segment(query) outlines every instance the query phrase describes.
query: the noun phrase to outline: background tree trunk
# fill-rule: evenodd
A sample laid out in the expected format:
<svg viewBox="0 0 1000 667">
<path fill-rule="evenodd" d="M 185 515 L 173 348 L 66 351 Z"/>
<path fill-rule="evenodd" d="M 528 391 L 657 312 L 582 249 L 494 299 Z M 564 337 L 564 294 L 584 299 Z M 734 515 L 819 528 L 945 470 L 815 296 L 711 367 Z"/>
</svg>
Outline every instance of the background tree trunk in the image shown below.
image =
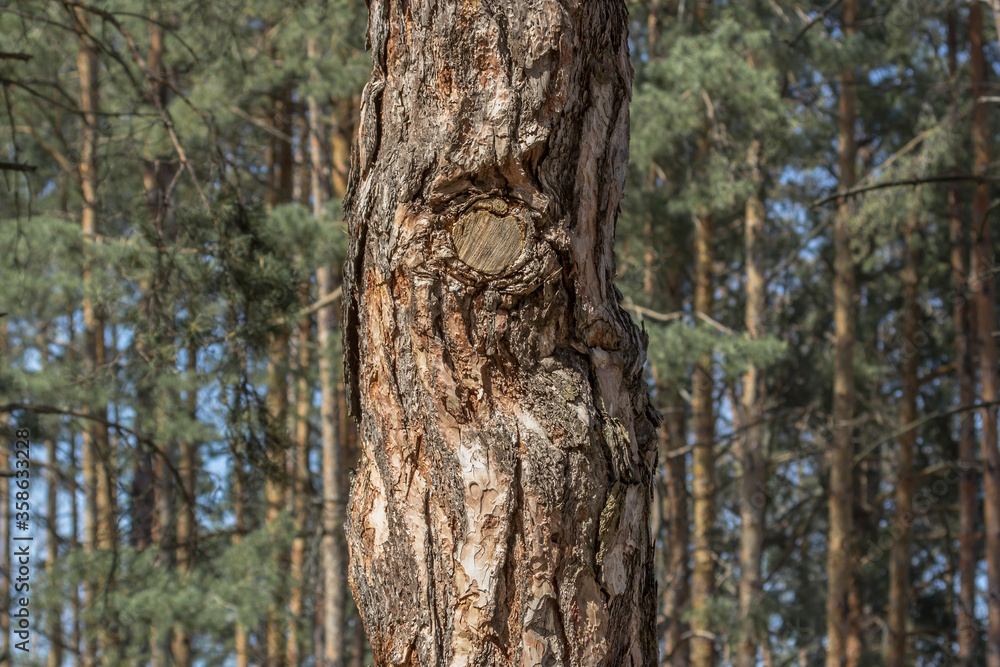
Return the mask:
<svg viewBox="0 0 1000 667">
<path fill-rule="evenodd" d="M 323 494 L 322 524 L 323 620 L 323 666 L 328 667 L 343 667 L 346 655 L 347 550 L 343 526 L 346 515 L 346 500 L 344 492 L 344 458 L 340 422 L 344 417 L 338 407 L 337 377 L 334 368 L 334 333 L 336 329 L 336 308 L 332 302 L 317 312 L 317 333 L 320 375 L 321 407 L 320 411 Z M 314 96 L 307 99 L 310 130 L 311 187 L 313 194 L 313 215 L 321 219 L 326 215 L 328 202 L 333 194 L 342 197 L 346 191 L 342 179 L 334 182 L 333 175 L 339 171 L 332 168 L 328 146 L 329 134 L 324 110 Z M 334 293 L 335 276 L 340 271 L 324 266 L 317 269 L 318 300 L 330 299 Z M 319 57 L 317 41 L 313 39 L 306 44 L 309 58 Z"/>
<path fill-rule="evenodd" d="M 891 552 L 888 620 L 889 636 L 888 667 L 906 667 L 906 657 L 910 591 L 910 569 L 915 481 L 913 463 L 917 430 L 912 428 L 899 437 L 896 466 L 895 504 L 892 535 L 894 539 Z M 918 230 L 920 211 L 920 192 L 918 188 L 916 209 L 905 231 L 906 261 L 902 277 L 904 288 L 902 364 L 902 401 L 899 420 L 901 428 L 917 419 L 917 407 L 919 355 L 918 340 L 920 317 L 918 294 L 919 281 Z"/>
<path fill-rule="evenodd" d="M 974 295 L 982 402 L 988 403 L 996 401 L 1000 395 L 1000 372 L 997 355 L 994 277 L 995 260 L 990 227 L 990 184 L 977 184 L 972 204 L 973 242 L 970 285 Z M 986 661 L 987 667 L 1000 667 L 1000 449 L 998 445 L 997 406 L 982 409 L 981 447 L 984 470 L 984 507 L 985 557 L 987 573 L 987 603 L 989 611 L 987 621 Z M 972 2 L 969 11 L 970 55 L 970 76 L 974 106 L 972 122 L 973 156 L 973 174 L 988 173 L 991 159 L 989 117 L 989 102 L 980 100 L 988 91 L 986 84 L 987 71 L 984 53 L 982 3 Z"/>
<path fill-rule="evenodd" d="M 712 375 L 712 354 L 705 354 L 694 368 L 692 379 L 692 415 L 694 426 L 694 448 L 692 464 L 693 528 L 692 546 L 693 564 L 691 583 L 691 662 L 694 667 L 712 667 L 714 660 L 714 642 L 709 622 L 710 606 L 714 596 L 715 578 L 712 538 L 715 515 L 714 408 L 713 404 L 714 382 Z M 695 221 L 695 312 L 712 317 L 714 297 L 714 268 L 713 264 L 714 220 L 711 215 L 698 215 Z"/>
<path fill-rule="evenodd" d="M 963 667 L 973 667 L 975 660 L 978 634 L 974 612 L 976 589 L 975 573 L 978 560 L 976 525 L 978 513 L 975 426 L 974 415 L 968 413 L 959 415 L 959 442 L 958 463 L 960 479 L 959 484 L 959 565 L 960 585 L 957 614 L 957 639 L 959 646 L 959 664 Z M 968 225 L 962 210 L 959 185 L 955 184 L 949 187 L 949 197 L 952 283 L 954 289 L 953 312 L 955 339 L 956 380 L 958 387 L 958 406 L 972 405 L 975 401 L 975 361 L 973 352 L 974 310 L 970 303 L 968 274 L 969 240 Z M 957 9 L 948 13 L 947 27 L 949 71 L 953 86 L 957 86 L 959 72 L 958 63 L 958 46 Z M 952 101 L 949 110 L 954 123 L 957 115 L 958 91 L 952 93 Z"/>
<path fill-rule="evenodd" d="M 78 35 L 77 65 L 79 80 L 79 106 L 81 114 L 79 177 L 82 196 L 81 230 L 85 240 L 94 240 L 98 232 L 98 192 L 99 181 L 97 153 L 99 133 L 98 123 L 99 97 L 98 61 L 87 35 L 90 23 L 89 16 L 83 9 L 74 12 Z M 94 422 L 85 428 L 82 453 L 82 464 L 86 499 L 85 522 L 85 548 L 91 552 L 114 543 L 109 532 L 115 524 L 109 520 L 109 495 L 113 489 L 108 480 L 108 451 L 109 441 L 107 427 L 99 422 Z M 91 383 L 105 362 L 104 321 L 99 309 L 90 295 L 85 295 L 82 304 L 85 335 L 84 350 L 84 368 Z M 88 639 L 85 651 L 85 662 L 89 667 L 97 664 L 98 649 L 97 628 L 87 633 Z M 92 581 L 85 585 L 85 608 L 95 604 L 96 589 Z M 90 260 L 85 260 L 83 283 L 88 287 L 92 282 Z M 87 407 L 99 420 L 104 418 L 105 408 Z"/>
<path fill-rule="evenodd" d="M 854 390 L 855 296 L 855 283 L 849 224 L 854 209 L 849 197 L 840 202 L 836 215 L 834 234 L 835 256 L 834 296 L 835 342 L 833 413 L 833 442 L 830 458 L 827 627 L 828 641 L 826 667 L 842 667 L 848 663 L 848 599 L 852 577 L 850 561 L 852 549 L 852 495 Z M 855 113 L 856 97 L 854 72 L 850 69 L 840 75 L 839 128 L 839 188 L 844 190 L 854 186 L 856 166 Z M 858 0 L 845 0 L 842 8 L 841 23 L 845 36 L 854 35 Z"/>
<path fill-rule="evenodd" d="M 370 4 L 369 27 L 375 70 L 364 94 L 356 158 L 347 197 L 351 244 L 345 282 L 345 346 L 353 415 L 360 416 L 363 453 L 350 504 L 351 580 L 377 664 L 564 665 L 652 665 L 656 660 L 654 578 L 649 525 L 657 414 L 650 408 L 642 375 L 645 340 L 619 305 L 620 294 L 614 286 L 613 233 L 625 176 L 631 79 L 624 3 L 606 0 L 584 3 L 530 0 L 495 7 L 466 2 L 408 7 L 376 0 Z"/>
<path fill-rule="evenodd" d="M 295 432 L 291 468 L 291 496 L 296 533 L 292 545 L 290 563 L 291 590 L 289 600 L 289 635 L 286 650 L 286 663 L 293 666 L 300 664 L 303 658 L 303 640 L 305 636 L 305 587 L 308 509 L 307 500 L 311 491 L 309 463 L 309 415 L 312 402 L 312 387 L 307 374 L 312 362 L 312 328 L 311 315 L 301 319 L 299 323 L 297 354 L 298 374 L 296 394 Z M 309 305 L 311 296 L 308 281 L 301 289 L 304 308 Z"/>
<path fill-rule="evenodd" d="M 761 561 L 764 538 L 764 521 L 767 497 L 765 491 L 767 465 L 764 449 L 765 384 L 763 370 L 752 364 L 743 379 L 742 417 L 746 431 L 742 443 L 742 474 L 740 500 L 741 530 L 739 601 L 741 623 L 738 667 L 756 667 L 760 641 L 757 627 L 759 623 L 758 607 L 762 598 Z M 759 142 L 754 142 L 750 148 L 749 165 L 757 188 L 748 199 L 745 210 L 746 282 L 746 306 L 745 321 L 748 337 L 759 340 L 766 334 L 764 323 L 766 300 L 764 268 L 765 210 L 763 196 L 763 151 Z"/>
</svg>

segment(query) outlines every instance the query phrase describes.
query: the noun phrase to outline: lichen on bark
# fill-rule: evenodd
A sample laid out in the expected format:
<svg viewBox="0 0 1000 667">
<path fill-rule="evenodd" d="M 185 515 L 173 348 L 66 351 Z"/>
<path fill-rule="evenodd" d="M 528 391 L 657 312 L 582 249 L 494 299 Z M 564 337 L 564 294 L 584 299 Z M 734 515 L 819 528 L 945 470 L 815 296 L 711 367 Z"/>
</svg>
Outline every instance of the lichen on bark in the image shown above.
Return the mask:
<svg viewBox="0 0 1000 667">
<path fill-rule="evenodd" d="M 346 205 L 351 235 L 344 290 L 346 371 L 363 441 L 363 458 L 352 485 L 348 530 L 353 588 L 378 665 L 648 665 L 656 663 L 655 589 L 649 520 L 658 415 L 649 404 L 643 370 L 646 340 L 622 309 L 614 278 L 613 238 L 626 170 L 631 79 L 623 1 L 509 0 L 496 3 L 372 1 L 368 20 L 374 68 L 362 102 L 361 122 Z"/>
</svg>

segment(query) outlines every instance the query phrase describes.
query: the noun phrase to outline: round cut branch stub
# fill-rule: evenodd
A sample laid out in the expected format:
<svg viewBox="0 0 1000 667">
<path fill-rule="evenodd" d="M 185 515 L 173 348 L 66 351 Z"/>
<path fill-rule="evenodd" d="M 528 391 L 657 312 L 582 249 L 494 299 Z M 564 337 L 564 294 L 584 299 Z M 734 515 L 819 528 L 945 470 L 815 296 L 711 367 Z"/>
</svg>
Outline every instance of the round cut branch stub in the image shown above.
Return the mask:
<svg viewBox="0 0 1000 667">
<path fill-rule="evenodd" d="M 471 268 L 486 274 L 497 274 L 511 266 L 520 255 L 524 244 L 524 224 L 503 199 L 487 199 L 475 203 L 458 217 L 452 228 L 452 236 L 458 257 Z"/>
</svg>

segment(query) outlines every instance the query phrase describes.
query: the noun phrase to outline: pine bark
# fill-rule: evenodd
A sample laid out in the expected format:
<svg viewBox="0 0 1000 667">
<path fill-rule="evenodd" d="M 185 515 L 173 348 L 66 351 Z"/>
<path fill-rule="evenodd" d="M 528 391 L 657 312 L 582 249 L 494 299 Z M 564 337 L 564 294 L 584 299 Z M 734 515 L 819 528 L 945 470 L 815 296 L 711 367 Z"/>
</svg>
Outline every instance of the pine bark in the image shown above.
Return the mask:
<svg viewBox="0 0 1000 667">
<path fill-rule="evenodd" d="M 765 382 L 763 370 L 752 364 L 743 378 L 742 417 L 745 431 L 741 451 L 742 476 L 740 492 L 740 570 L 741 576 L 739 586 L 740 634 L 737 660 L 738 667 L 756 667 L 760 642 L 756 612 L 762 596 L 761 563 L 764 538 L 764 522 L 767 496 L 764 492 L 767 466 L 764 449 Z M 755 141 L 750 147 L 749 164 L 755 188 L 745 206 L 746 296 L 745 323 L 748 337 L 757 340 L 765 335 L 766 286 L 764 272 L 765 207 L 763 197 L 763 152 L 760 143 Z"/>
<path fill-rule="evenodd" d="M 895 511 L 893 521 L 893 536 L 895 540 L 891 548 L 888 621 L 889 630 L 888 667 L 906 667 L 907 631 L 911 585 L 910 572 L 915 481 L 913 463 L 917 431 L 911 429 L 899 437 L 896 461 Z M 901 427 L 916 420 L 917 415 L 920 315 L 918 298 L 919 276 L 918 233 L 917 226 L 920 213 L 919 209 L 914 212 L 905 232 L 906 260 L 902 277 L 904 288 L 902 370 L 902 397 L 899 421 Z"/>
<path fill-rule="evenodd" d="M 976 186 L 972 205 L 973 243 L 970 287 L 974 296 L 982 403 L 995 402 L 1000 394 L 1000 371 L 997 354 L 994 270 L 995 260 L 991 237 L 990 204 L 990 186 L 984 183 Z M 981 453 L 984 469 L 984 555 L 987 573 L 987 589 L 986 600 L 989 611 L 987 618 L 986 667 L 1000 667 L 1000 450 L 998 442 L 997 406 L 982 408 Z M 988 172 L 991 160 L 989 102 L 979 99 L 987 94 L 987 67 L 984 54 L 983 11 L 981 3 L 970 3 L 969 15 L 970 51 L 970 76 L 974 106 L 972 121 L 973 173 L 980 175 Z"/>
<path fill-rule="evenodd" d="M 855 340 L 855 280 L 849 228 L 853 208 L 851 200 L 846 198 L 840 202 L 836 215 L 834 233 L 835 256 L 834 297 L 834 355 L 833 440 L 830 456 L 829 510 L 827 628 L 828 640 L 826 662 L 827 667 L 844 667 L 850 659 L 848 648 L 848 601 L 852 577 L 850 565 L 852 547 L 853 499 L 853 464 L 854 370 L 853 359 Z M 840 74 L 838 159 L 839 167 L 839 188 L 844 191 L 855 184 L 856 142 L 855 138 L 856 104 L 855 76 L 852 68 Z M 841 24 L 845 37 L 856 33 L 857 0 L 845 0 L 842 7 Z"/>
<path fill-rule="evenodd" d="M 360 419 L 363 454 L 348 508 L 352 583 L 377 665 L 648 665 L 656 662 L 653 556 L 649 525 L 657 424 L 641 374 L 646 340 L 626 315 L 613 282 L 613 232 L 625 178 L 631 79 L 625 5 L 617 0 L 572 3 L 556 0 L 526 0 L 489 5 L 469 2 L 405 5 L 373 0 L 368 19 L 375 70 L 363 96 L 362 119 L 347 204 L 351 243 L 345 281 L 345 345 L 352 413 Z"/>
</svg>

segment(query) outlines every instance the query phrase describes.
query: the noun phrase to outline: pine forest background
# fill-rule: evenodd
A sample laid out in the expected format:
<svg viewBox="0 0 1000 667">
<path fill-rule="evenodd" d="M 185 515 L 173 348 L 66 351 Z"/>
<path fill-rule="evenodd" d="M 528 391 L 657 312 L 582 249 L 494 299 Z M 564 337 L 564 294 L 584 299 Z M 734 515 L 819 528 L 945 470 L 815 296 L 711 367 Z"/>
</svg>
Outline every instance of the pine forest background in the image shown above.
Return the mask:
<svg viewBox="0 0 1000 667">
<path fill-rule="evenodd" d="M 819 665 L 836 653 L 853 665 L 980 665 L 1000 646 L 1000 467 L 995 297 L 1000 78 L 999 3 L 943 1 L 630 0 L 634 84 L 628 185 L 617 230 L 618 281 L 627 307 L 650 335 L 648 377 L 663 423 L 654 515 L 662 665 Z M 366 6 L 358 0 L 271 1 L 8 0 L 0 3 L 0 313 L 0 498 L 0 563 L 11 563 L 18 429 L 30 429 L 34 563 L 31 654 L 12 648 L 9 612 L 0 617 L 4 661 L 22 665 L 368 665 L 371 659 L 346 581 L 345 508 L 359 437 L 344 408 L 338 296 L 347 235 L 340 211 L 370 58 L 365 49 Z M 0 598 L 11 609 L 10 570 L 4 570 Z"/>
</svg>

